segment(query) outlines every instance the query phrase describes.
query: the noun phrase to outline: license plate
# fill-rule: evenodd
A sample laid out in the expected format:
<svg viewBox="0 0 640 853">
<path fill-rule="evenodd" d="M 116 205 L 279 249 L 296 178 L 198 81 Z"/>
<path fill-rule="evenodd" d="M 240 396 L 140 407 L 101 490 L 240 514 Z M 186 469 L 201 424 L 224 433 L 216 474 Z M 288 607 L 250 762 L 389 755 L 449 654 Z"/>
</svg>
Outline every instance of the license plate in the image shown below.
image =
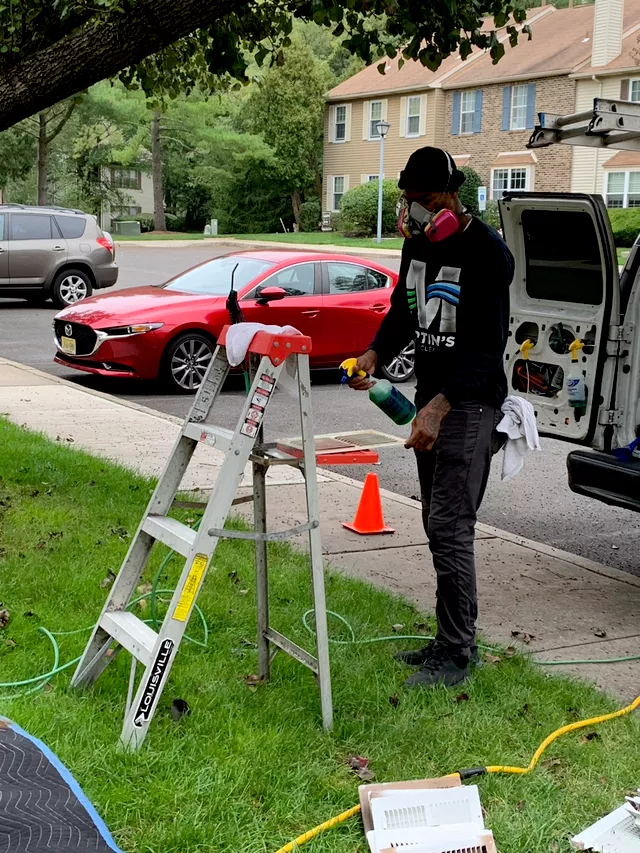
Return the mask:
<svg viewBox="0 0 640 853">
<path fill-rule="evenodd" d="M 72 355 L 76 355 L 76 341 L 73 339 L 68 337 L 62 336 L 60 342 L 62 351 L 67 354 Z"/>
</svg>

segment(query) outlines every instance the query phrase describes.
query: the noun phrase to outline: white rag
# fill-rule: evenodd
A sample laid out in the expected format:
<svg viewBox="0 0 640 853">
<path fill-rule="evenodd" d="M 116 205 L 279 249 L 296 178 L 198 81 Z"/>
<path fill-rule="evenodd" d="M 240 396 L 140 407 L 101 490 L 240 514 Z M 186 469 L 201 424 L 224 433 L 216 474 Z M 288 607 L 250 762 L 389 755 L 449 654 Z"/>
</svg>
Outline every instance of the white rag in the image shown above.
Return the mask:
<svg viewBox="0 0 640 853">
<path fill-rule="evenodd" d="M 226 341 L 227 358 L 232 368 L 240 365 L 244 360 L 250 345 L 254 337 L 258 332 L 263 331 L 273 334 L 301 335 L 300 331 L 289 325 L 281 326 L 246 322 L 232 325 L 227 332 Z"/>
<path fill-rule="evenodd" d="M 523 467 L 525 454 L 530 450 L 540 451 L 541 449 L 534 408 L 528 401 L 520 397 L 508 396 L 502 407 L 503 418 L 497 427 L 498 431 L 507 434 L 507 440 L 504 450 L 502 481 L 509 481 L 519 474 Z"/>
</svg>

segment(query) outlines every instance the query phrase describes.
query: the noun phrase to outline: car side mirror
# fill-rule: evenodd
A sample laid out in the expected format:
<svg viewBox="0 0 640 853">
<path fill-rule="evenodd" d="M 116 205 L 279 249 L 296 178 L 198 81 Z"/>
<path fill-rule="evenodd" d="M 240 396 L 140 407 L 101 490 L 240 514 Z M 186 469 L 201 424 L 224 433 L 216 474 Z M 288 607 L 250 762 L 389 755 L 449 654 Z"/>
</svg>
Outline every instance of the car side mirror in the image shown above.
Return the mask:
<svg viewBox="0 0 640 853">
<path fill-rule="evenodd" d="M 259 304 L 266 305 L 272 301 L 278 301 L 284 299 L 287 295 L 285 289 L 275 286 L 269 286 L 265 287 L 259 287 L 256 292 L 256 297 Z"/>
</svg>

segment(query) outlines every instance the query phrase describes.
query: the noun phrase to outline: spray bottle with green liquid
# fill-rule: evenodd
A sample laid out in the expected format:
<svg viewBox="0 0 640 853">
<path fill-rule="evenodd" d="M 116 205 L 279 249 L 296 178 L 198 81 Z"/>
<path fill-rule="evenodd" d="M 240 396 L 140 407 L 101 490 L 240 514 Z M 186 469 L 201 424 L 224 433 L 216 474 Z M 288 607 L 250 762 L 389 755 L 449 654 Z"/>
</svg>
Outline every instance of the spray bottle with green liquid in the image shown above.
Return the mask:
<svg viewBox="0 0 640 853">
<path fill-rule="evenodd" d="M 411 423 L 416 418 L 416 409 L 413 403 L 406 397 L 389 381 L 385 379 L 375 379 L 365 372 L 357 369 L 357 358 L 351 358 L 344 361 L 341 365 L 342 377 L 341 382 L 344 384 L 355 375 L 367 378 L 376 383 L 369 390 L 369 396 L 372 402 L 377 406 L 398 425 L 405 425 Z"/>
</svg>

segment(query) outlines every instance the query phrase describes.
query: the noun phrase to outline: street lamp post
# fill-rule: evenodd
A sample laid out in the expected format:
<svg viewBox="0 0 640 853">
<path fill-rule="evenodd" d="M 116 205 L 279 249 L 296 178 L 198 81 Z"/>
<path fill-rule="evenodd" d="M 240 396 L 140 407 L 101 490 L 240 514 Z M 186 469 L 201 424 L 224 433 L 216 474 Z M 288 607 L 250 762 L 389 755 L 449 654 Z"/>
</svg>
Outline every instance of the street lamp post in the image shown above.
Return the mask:
<svg viewBox="0 0 640 853">
<path fill-rule="evenodd" d="M 384 148 L 385 138 L 389 131 L 391 126 L 387 121 L 380 121 L 377 125 L 378 132 L 380 137 L 380 158 L 379 181 L 378 209 L 377 232 L 377 243 L 382 243 L 382 222 L 383 200 L 383 186 L 384 164 Z"/>
</svg>

